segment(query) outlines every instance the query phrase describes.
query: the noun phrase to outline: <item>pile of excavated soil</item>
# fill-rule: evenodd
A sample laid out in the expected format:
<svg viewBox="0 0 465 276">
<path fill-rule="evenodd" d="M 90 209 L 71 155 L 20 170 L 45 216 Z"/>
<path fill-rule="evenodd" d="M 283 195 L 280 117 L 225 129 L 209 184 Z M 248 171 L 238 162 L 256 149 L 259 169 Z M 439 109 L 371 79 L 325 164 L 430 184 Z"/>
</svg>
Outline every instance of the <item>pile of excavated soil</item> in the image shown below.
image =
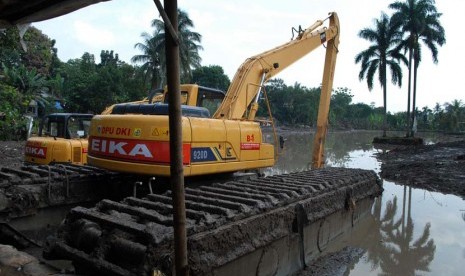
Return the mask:
<svg viewBox="0 0 465 276">
<path fill-rule="evenodd" d="M 0 141 L 0 167 L 7 167 L 12 168 L 21 166 L 24 159 L 24 148 L 26 141 Z"/>
<path fill-rule="evenodd" d="M 378 156 L 382 162 L 381 171 L 381 176 L 385 179 L 431 191 L 456 195 L 465 198 L 465 140 L 452 142 L 440 143 L 430 145 L 414 146 L 393 150 Z"/>
</svg>

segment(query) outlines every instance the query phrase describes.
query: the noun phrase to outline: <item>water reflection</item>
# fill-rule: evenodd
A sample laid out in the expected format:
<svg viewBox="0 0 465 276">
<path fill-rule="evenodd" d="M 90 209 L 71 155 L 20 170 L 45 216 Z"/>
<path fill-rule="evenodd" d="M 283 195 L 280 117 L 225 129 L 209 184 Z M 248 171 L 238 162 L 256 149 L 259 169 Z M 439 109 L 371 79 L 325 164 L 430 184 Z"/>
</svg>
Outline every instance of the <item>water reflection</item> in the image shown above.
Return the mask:
<svg viewBox="0 0 465 276">
<path fill-rule="evenodd" d="M 373 207 L 371 222 L 367 225 L 363 225 L 358 237 L 352 237 L 350 241 L 345 241 L 338 250 L 348 245 L 366 250 L 365 254 L 351 265 L 344 275 L 414 275 L 418 274 L 441 275 L 464 275 L 461 266 L 465 257 L 465 233 L 463 229 L 465 218 L 465 201 L 455 196 L 429 192 L 419 189 L 414 189 L 388 181 L 383 181 L 385 190 L 382 196 L 376 199 Z M 346 132 L 328 132 L 325 148 L 326 166 L 369 169 L 380 173 L 380 163 L 375 156 L 378 152 L 389 149 L 380 148 L 375 149 L 371 143 L 374 136 L 379 135 L 377 131 L 350 131 Z M 285 148 L 275 167 L 266 170 L 266 174 L 277 174 L 303 170 L 307 169 L 311 161 L 313 134 L 308 132 L 304 133 L 289 133 L 280 134 L 286 138 Z M 427 144 L 437 142 L 444 139 L 440 135 L 427 133 L 422 136 Z"/>
<path fill-rule="evenodd" d="M 395 219 L 398 211 L 397 196 L 391 201 L 387 201 L 385 208 L 384 214 L 381 218 L 381 208 L 380 199 L 375 206 L 375 220 L 379 231 L 375 231 L 376 239 L 379 243 L 374 242 L 368 249 L 367 259 L 371 264 L 373 269 L 381 268 L 383 272 L 379 275 L 416 275 L 416 271 L 430 272 L 429 266 L 434 258 L 436 247 L 434 239 L 430 238 L 430 233 L 431 223 L 426 223 L 420 236 L 414 240 L 414 224 L 411 215 L 411 188 L 409 188 L 409 196 L 406 203 L 406 187 L 404 187 L 404 194 L 401 218 Z"/>
<path fill-rule="evenodd" d="M 305 170 L 311 167 L 312 146 L 314 133 L 309 131 L 299 132 L 283 132 L 279 134 L 285 138 L 284 149 L 280 152 L 277 164 L 272 168 L 265 169 L 264 173 L 267 175 L 280 174 Z M 374 133 L 373 131 L 340 131 L 338 132 L 332 132 L 327 135 L 325 146 L 325 161 L 328 166 L 339 167 L 345 167 L 345 164 L 352 159 L 351 152 L 356 151 L 360 151 L 364 152 L 371 151 L 372 147 L 371 143 Z M 266 141 L 272 142 L 272 135 L 266 132 L 265 137 Z"/>
</svg>

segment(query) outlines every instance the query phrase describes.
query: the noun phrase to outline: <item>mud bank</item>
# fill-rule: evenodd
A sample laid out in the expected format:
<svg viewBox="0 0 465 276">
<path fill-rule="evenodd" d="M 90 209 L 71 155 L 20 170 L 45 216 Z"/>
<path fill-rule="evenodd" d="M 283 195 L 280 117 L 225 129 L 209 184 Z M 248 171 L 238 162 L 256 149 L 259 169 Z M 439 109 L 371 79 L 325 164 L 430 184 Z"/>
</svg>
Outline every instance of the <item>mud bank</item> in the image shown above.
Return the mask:
<svg viewBox="0 0 465 276">
<path fill-rule="evenodd" d="M 418 146 L 414 146 L 393 150 L 378 156 L 382 162 L 381 171 L 381 177 L 399 183 L 436 192 L 456 195 L 465 198 L 465 140 L 452 142 L 440 143 L 430 145 Z"/>
<path fill-rule="evenodd" d="M 354 261 L 360 258 L 366 251 L 360 248 L 356 248 L 348 246 L 344 248 L 340 251 L 328 254 L 317 259 L 305 269 L 292 276 L 310 276 L 314 275 L 325 276 L 342 276 L 347 275 L 348 271 L 353 267 Z"/>
</svg>

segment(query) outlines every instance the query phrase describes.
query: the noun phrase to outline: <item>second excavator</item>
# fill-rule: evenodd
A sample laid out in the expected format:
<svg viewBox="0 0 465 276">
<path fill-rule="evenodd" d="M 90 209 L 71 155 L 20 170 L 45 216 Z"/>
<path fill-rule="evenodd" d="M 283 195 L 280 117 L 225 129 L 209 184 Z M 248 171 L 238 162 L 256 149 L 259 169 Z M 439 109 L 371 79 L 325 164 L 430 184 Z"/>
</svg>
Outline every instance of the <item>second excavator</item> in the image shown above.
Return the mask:
<svg viewBox="0 0 465 276">
<path fill-rule="evenodd" d="M 310 52 L 322 45 L 326 45 L 326 51 L 318 119 L 313 152 L 313 168 L 321 167 L 323 163 L 323 149 L 327 126 L 329 106 L 339 41 L 339 21 L 336 13 L 330 13 L 328 26 L 322 26 L 326 20 L 319 20 L 308 28 L 299 32 L 297 37 L 282 45 L 247 59 L 238 69 L 225 96 L 211 97 L 212 90 L 194 85 L 181 85 L 181 95 L 185 95 L 184 103 L 190 102 L 189 96 L 196 95 L 195 102 L 200 103 L 205 99 L 205 105 L 199 104 L 196 106 L 182 105 L 182 129 L 184 176 L 193 176 L 255 169 L 273 166 L 276 160 L 274 145 L 263 140 L 260 125 L 255 119 L 259 101 L 265 82 Z M 153 103 L 136 104 L 122 104 L 112 108 L 111 114 L 99 115 L 94 116 L 91 123 L 89 140 L 88 161 L 91 165 L 116 171 L 155 176 L 170 176 L 168 108 L 164 103 Z M 187 93 L 193 89 L 198 93 Z"/>
</svg>

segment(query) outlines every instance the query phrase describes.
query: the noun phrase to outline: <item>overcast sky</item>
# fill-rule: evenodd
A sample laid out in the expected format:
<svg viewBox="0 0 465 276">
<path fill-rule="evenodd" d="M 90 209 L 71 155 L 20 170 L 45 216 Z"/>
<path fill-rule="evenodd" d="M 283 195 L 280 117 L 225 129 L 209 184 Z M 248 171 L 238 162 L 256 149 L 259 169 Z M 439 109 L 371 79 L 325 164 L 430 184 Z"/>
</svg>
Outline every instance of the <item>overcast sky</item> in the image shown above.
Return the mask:
<svg viewBox="0 0 465 276">
<path fill-rule="evenodd" d="M 259 0 L 252 1 L 178 0 L 178 7 L 186 11 L 195 24 L 194 30 L 202 35 L 202 65 L 221 65 L 231 80 L 242 62 L 247 58 L 282 44 L 290 40 L 292 27 L 308 27 L 317 20 L 326 18 L 328 13 L 334 11 L 338 13 L 341 26 L 341 36 L 334 83 L 334 87 L 348 87 L 354 96 L 353 101 L 382 106 L 382 92 L 377 82 L 372 92 L 367 89 L 366 81 L 359 81 L 358 76 L 360 65 L 354 63 L 354 56 L 369 46 L 368 42 L 359 38 L 357 33 L 363 28 L 374 26 L 373 20 L 380 17 L 382 11 L 391 14 L 388 6 L 394 0 L 359 0 L 355 1 L 339 0 L 314 1 L 308 0 L 293 0 L 281 1 Z M 63 61 L 74 58 L 80 58 L 85 51 L 95 55 L 98 63 L 101 50 L 114 50 L 121 59 L 129 63 L 132 56 L 141 53 L 133 47 L 138 42 L 142 42 L 141 32 L 153 32 L 150 23 L 153 18 L 160 18 L 152 0 L 114 0 L 97 4 L 58 18 L 33 24 L 51 38 L 56 40 L 59 58 Z M 431 54 L 427 48 L 423 47 L 423 59 L 419 69 L 417 93 L 417 107 L 427 106 L 432 108 L 437 102 L 441 104 L 457 99 L 465 103 L 464 86 L 459 82 L 463 77 L 463 69 L 458 69 L 465 64 L 465 57 L 462 47 L 462 23 L 460 19 L 465 8 L 465 0 L 438 0 L 435 5 L 443 15 L 440 20 L 446 32 L 446 44 L 439 49 L 438 64 L 432 63 Z M 320 47 L 276 77 L 284 79 L 286 85 L 293 85 L 296 81 L 307 87 L 318 87 L 321 83 L 324 55 L 324 48 Z M 394 112 L 405 111 L 407 107 L 407 68 L 404 68 L 403 88 L 398 88 L 389 83 L 388 88 L 388 111 Z"/>
</svg>

